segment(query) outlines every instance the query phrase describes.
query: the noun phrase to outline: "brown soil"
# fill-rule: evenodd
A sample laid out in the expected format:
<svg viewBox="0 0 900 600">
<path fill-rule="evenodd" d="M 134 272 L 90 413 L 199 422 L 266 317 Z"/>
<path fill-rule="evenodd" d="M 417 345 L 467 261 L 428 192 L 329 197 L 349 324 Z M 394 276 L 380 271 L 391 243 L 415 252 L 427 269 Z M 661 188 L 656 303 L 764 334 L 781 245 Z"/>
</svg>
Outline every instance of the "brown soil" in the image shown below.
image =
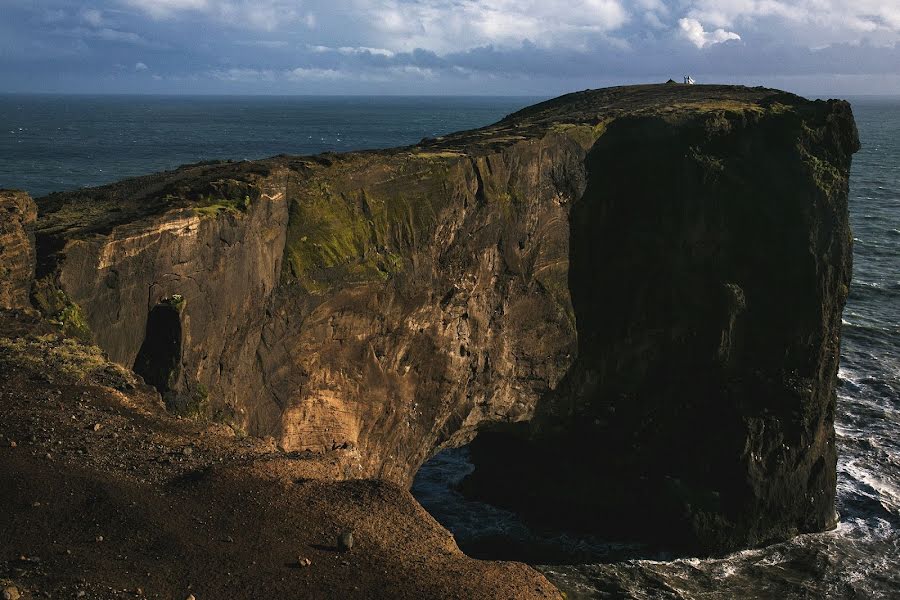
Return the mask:
<svg viewBox="0 0 900 600">
<path fill-rule="evenodd" d="M 173 418 L 165 412 L 157 394 L 117 367 L 91 365 L 81 374 L 85 359 L 79 352 L 96 350 L 67 341 L 29 313 L 0 311 L 0 394 L 0 588 L 15 584 L 26 598 L 117 598 L 138 597 L 180 599 L 303 598 L 559 598 L 559 593 L 544 577 L 523 564 L 473 560 L 461 553 L 452 537 L 403 488 L 373 480 L 341 480 L 342 451 L 324 455 L 285 455 L 269 440 L 244 438 L 222 425 Z M 338 534 L 352 529 L 355 543 L 348 553 L 336 549 Z M 309 558 L 311 566 L 298 567 L 298 558 Z"/>
</svg>

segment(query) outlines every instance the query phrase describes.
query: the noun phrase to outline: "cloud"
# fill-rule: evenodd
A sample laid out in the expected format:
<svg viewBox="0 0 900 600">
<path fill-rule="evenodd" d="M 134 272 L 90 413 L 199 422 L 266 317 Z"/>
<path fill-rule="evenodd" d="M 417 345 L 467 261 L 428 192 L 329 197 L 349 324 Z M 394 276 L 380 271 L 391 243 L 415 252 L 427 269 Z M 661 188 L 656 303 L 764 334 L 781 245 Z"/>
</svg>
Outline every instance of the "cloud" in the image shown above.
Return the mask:
<svg viewBox="0 0 900 600">
<path fill-rule="evenodd" d="M 101 27 L 104 23 L 104 19 L 101 10 L 91 9 L 82 10 L 81 17 L 85 23 L 94 27 Z"/>
<path fill-rule="evenodd" d="M 565 2 L 541 0 L 348 0 L 338 3 L 327 0 L 97 0 L 131 7 L 154 19 L 166 21 L 209 20 L 240 29 L 271 31 L 313 43 L 303 32 L 321 32 L 315 42 L 326 46 L 383 48 L 396 53 L 423 49 L 445 54 L 486 46 L 518 47 L 527 42 L 542 47 L 588 50 L 603 41 L 625 50 L 662 37 L 689 39 L 696 47 L 705 48 L 740 36 L 792 40 L 796 45 L 817 48 L 836 43 L 860 43 L 866 41 L 886 46 L 900 41 L 900 3 L 896 0 L 575 0 Z M 84 15 L 96 13 L 96 19 L 104 18 L 99 8 L 82 11 Z"/>
<path fill-rule="evenodd" d="M 247 46 L 271 49 L 284 48 L 289 46 L 289 42 L 282 40 L 239 40 L 234 43 L 243 46 Z"/>
<path fill-rule="evenodd" d="M 2 0 L 4 17 L 0 25 L 0 74 L 9 85 L 28 86 L 29 82 L 88 81 L 118 64 L 135 73 L 139 63 L 151 65 L 142 81 L 157 73 L 170 88 L 187 81 L 203 81 L 212 90 L 307 91 L 426 93 L 530 93 L 635 81 L 657 81 L 688 71 L 704 81 L 745 79 L 765 85 L 767 78 L 801 77 L 846 82 L 837 75 L 883 76 L 882 81 L 895 81 L 900 69 L 900 0 L 487 0 L 158 0 Z"/>
<path fill-rule="evenodd" d="M 384 83 L 399 80 L 419 81 L 433 79 L 439 74 L 431 68 L 407 64 L 388 65 L 377 69 L 365 69 L 358 65 L 348 65 L 342 68 L 325 68 L 302 66 L 279 70 L 273 69 L 233 68 L 213 71 L 208 74 L 219 81 L 237 83 L 278 83 L 284 83 L 361 82 L 377 82 Z M 453 67 L 457 74 L 468 74 L 465 70 Z"/>
<path fill-rule="evenodd" d="M 145 12 L 155 18 L 168 18 L 178 13 L 188 11 L 204 11 L 209 9 L 212 3 L 208 0 L 124 0 L 124 3 Z"/>
<path fill-rule="evenodd" d="M 322 80 L 330 80 L 343 79 L 349 77 L 348 73 L 333 69 L 310 68 L 304 67 L 298 67 L 286 72 L 285 76 L 288 80 L 295 81 Z"/>
<path fill-rule="evenodd" d="M 390 50 L 382 48 L 374 48 L 361 46 L 355 47 L 346 46 L 338 47 L 333 47 L 320 45 L 308 46 L 311 51 L 321 54 L 334 52 L 346 56 L 363 55 L 365 54 L 377 56 L 392 57 L 397 54 Z"/>
<path fill-rule="evenodd" d="M 310 29 L 316 26 L 316 17 L 312 12 L 300 12 L 300 2 L 288 0 L 119 0 L 122 2 L 147 14 L 156 19 L 172 19 L 186 13 L 192 13 L 206 16 L 242 28 L 272 31 L 300 22 Z"/>
<path fill-rule="evenodd" d="M 98 40 L 107 42 L 140 45 L 151 45 L 147 40 L 137 33 L 120 28 L 114 20 L 109 20 L 101 9 L 90 8 L 71 12 L 61 9 L 45 11 L 43 19 L 53 23 L 54 27 L 48 31 L 55 35 L 79 38 L 85 40 Z"/>
<path fill-rule="evenodd" d="M 224 70 L 215 70 L 209 73 L 210 76 L 221 81 L 239 82 L 250 81 L 274 81 L 276 75 L 272 70 L 245 68 L 231 68 Z"/>
<path fill-rule="evenodd" d="M 372 35 L 382 41 L 384 46 L 395 51 L 407 51 L 418 48 L 444 52 L 476 47 L 487 44 L 518 45 L 525 39 L 541 45 L 579 45 L 592 36 L 616 30 L 628 22 L 630 14 L 620 0 L 571 0 L 565 3 L 547 2 L 543 0 L 433 0 L 427 1 L 373 0 L 354 0 L 355 12 L 369 25 Z"/>
<path fill-rule="evenodd" d="M 681 18 L 678 23 L 682 36 L 692 43 L 698 48 L 703 48 L 707 46 L 720 43 L 731 40 L 740 40 L 741 36 L 736 33 L 720 28 L 710 32 L 705 31 L 703 26 L 698 20 L 690 18 Z"/>
<path fill-rule="evenodd" d="M 795 43 L 812 47 L 822 47 L 830 44 L 851 42 L 858 43 L 864 40 L 880 44 L 892 44 L 900 40 L 900 4 L 895 0 L 888 1 L 880 0 L 692 0 L 687 6 L 686 17 L 717 28 L 728 28 L 743 24 L 769 29 L 770 33 L 787 33 Z"/>
<path fill-rule="evenodd" d="M 76 27 L 69 29 L 58 29 L 53 31 L 54 34 L 91 40 L 98 40 L 115 43 L 148 46 L 153 45 L 145 39 L 136 33 L 106 27 L 102 28 L 95 28 Z"/>
<path fill-rule="evenodd" d="M 134 66 L 135 71 L 144 71 L 148 70 L 148 67 L 145 63 L 141 62 L 137 62 Z"/>
</svg>

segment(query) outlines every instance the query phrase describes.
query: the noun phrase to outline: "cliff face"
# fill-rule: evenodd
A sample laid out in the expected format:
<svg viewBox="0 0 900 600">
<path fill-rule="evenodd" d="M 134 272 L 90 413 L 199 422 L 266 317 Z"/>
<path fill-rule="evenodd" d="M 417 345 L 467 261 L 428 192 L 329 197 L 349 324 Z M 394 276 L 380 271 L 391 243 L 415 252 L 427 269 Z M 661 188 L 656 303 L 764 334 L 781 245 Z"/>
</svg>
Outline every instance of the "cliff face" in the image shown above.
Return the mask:
<svg viewBox="0 0 900 600">
<path fill-rule="evenodd" d="M 567 207 L 580 190 L 584 149 L 567 137 L 552 134 L 482 157 L 418 153 L 391 157 L 369 156 L 338 158 L 326 171 L 303 180 L 289 196 L 303 200 L 292 204 L 282 289 L 277 294 L 259 352 L 267 392 L 276 402 L 260 396 L 254 404 L 269 411 L 259 429 L 274 422 L 284 447 L 296 449 L 349 448 L 362 472 L 407 482 L 421 463 L 438 448 L 467 442 L 483 422 L 528 419 L 542 396 L 556 387 L 575 357 L 575 333 L 565 281 L 567 270 Z M 574 180 L 554 176 L 567 169 L 576 174 Z"/>
<path fill-rule="evenodd" d="M 25 193 L 12 191 L 0 190 L 0 307 L 19 308 L 30 306 L 29 298 L 35 265 L 34 236 L 33 230 L 37 215 L 37 207 L 31 198 Z"/>
<path fill-rule="evenodd" d="M 850 245 L 846 202 L 850 155 L 858 145 L 849 106 L 841 102 L 812 102 L 770 90 L 709 86 L 646 86 L 578 93 L 532 107 L 489 127 L 398 150 L 185 167 L 177 171 L 42 201 L 38 295 L 79 307 L 87 333 L 114 358 L 160 388 L 172 409 L 205 413 L 262 435 L 274 435 L 285 449 L 333 452 L 343 458 L 345 473 L 408 482 L 419 465 L 440 448 L 466 443 L 490 423 L 528 422 L 524 452 L 578 466 L 520 474 L 529 499 L 559 502 L 533 491 L 555 479 L 585 501 L 567 504 L 585 513 L 602 507 L 607 471 L 626 492 L 612 510 L 623 509 L 638 490 L 661 499 L 647 508 L 674 518 L 706 548 L 732 547 L 825 527 L 832 516 L 835 467 L 833 417 L 840 316 L 849 283 Z M 478 469 L 511 490 L 517 487 L 498 476 L 522 460 L 497 451 Z M 559 456 L 559 447 L 578 448 L 578 462 Z"/>
<path fill-rule="evenodd" d="M 198 208 L 172 208 L 151 219 L 115 226 L 103 235 L 93 235 L 67 240 L 63 252 L 65 257 L 57 276 L 58 286 L 80 310 L 94 340 L 115 361 L 132 368 L 159 389 L 170 408 L 186 414 L 205 412 L 239 422 L 248 388 L 258 385 L 255 351 L 258 347 L 268 301 L 278 281 L 288 213 L 283 191 L 262 183 L 252 189 L 229 190 L 223 193 L 242 194 L 240 205 L 223 201 Z"/>
<path fill-rule="evenodd" d="M 825 528 L 834 523 L 835 465 L 834 413 L 842 312 L 850 283 L 852 255 L 847 202 L 850 155 L 858 149 L 855 128 L 847 105 L 783 112 L 779 108 L 681 125 L 676 131 L 654 118 L 634 118 L 613 125 L 588 156 L 589 183 L 585 198 L 573 215 L 571 287 L 579 328 L 579 365 L 574 375 L 576 414 L 588 416 L 589 435 L 599 437 L 612 448 L 634 448 L 617 465 L 664 483 L 666 513 L 688 519 L 684 539 L 723 550 Z M 610 163 L 617 163 L 619 178 L 598 177 Z M 641 177 L 648 163 L 656 165 L 654 178 Z"/>
<path fill-rule="evenodd" d="M 852 254 L 847 202 L 850 157 L 859 147 L 851 115 L 846 104 L 809 105 L 791 110 L 769 102 L 756 110 L 700 118 L 635 116 L 613 122 L 588 154 L 586 191 L 572 211 L 569 283 L 578 329 L 578 358 L 557 395 L 540 406 L 538 442 L 526 444 L 499 432 L 475 442 L 475 457 L 484 463 L 468 486 L 527 511 L 575 516 L 575 522 L 618 535 L 635 535 L 691 550 L 724 551 L 829 528 L 834 522 L 836 452 L 833 426 L 842 311 L 850 282 Z M 549 476 L 541 487 L 522 486 L 529 474 L 515 471 L 524 453 Z"/>
</svg>

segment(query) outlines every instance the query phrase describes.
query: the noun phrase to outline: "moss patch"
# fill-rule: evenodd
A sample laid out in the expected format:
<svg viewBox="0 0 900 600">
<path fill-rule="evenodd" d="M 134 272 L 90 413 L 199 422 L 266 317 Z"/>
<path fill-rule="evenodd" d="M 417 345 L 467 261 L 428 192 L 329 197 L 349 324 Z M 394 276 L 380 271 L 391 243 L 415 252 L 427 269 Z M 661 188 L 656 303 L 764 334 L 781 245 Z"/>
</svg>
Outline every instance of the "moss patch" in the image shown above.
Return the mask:
<svg viewBox="0 0 900 600">
<path fill-rule="evenodd" d="M 174 392 L 164 395 L 165 402 L 169 411 L 180 416 L 193 419 L 208 419 L 210 410 L 209 395 L 207 387 L 200 382 L 196 382 L 192 388 L 185 393 L 176 393 Z"/>
<path fill-rule="evenodd" d="M 584 149 L 588 149 L 602 136 L 606 129 L 613 119 L 609 118 L 601 120 L 595 124 L 573 124 L 569 123 L 557 124 L 551 127 L 550 131 L 566 135 L 574 140 Z"/>
<path fill-rule="evenodd" d="M 458 167 L 461 159 L 410 156 L 370 164 L 353 161 L 332 167 L 327 173 L 302 182 L 292 196 L 289 214 L 284 278 L 302 284 L 310 293 L 324 293 L 338 281 L 343 285 L 387 280 L 405 269 L 412 251 L 431 240 L 439 208 L 448 196 L 465 185 Z"/>
<path fill-rule="evenodd" d="M 240 199 L 236 200 L 225 198 L 218 198 L 211 196 L 202 197 L 199 205 L 194 206 L 194 210 L 200 215 L 204 217 L 214 217 L 224 213 L 237 214 L 246 213 L 252 203 L 251 197 L 247 195 Z"/>
<path fill-rule="evenodd" d="M 130 372 L 108 360 L 98 347 L 56 334 L 13 338 L 0 338 L 0 364 L 4 364 L 30 372 L 32 377 L 49 381 L 58 384 L 86 384 L 91 383 L 121 389 L 127 389 L 133 387 L 137 381 Z"/>
<path fill-rule="evenodd" d="M 88 343 L 92 340 L 92 334 L 89 326 L 79 306 L 72 301 L 64 291 L 57 287 L 50 276 L 34 282 L 32 297 L 34 303 L 47 320 L 60 328 L 62 333 Z"/>
<path fill-rule="evenodd" d="M 160 304 L 164 304 L 171 307 L 180 313 L 182 312 L 185 305 L 185 301 L 184 297 L 180 294 L 174 294 L 174 295 L 166 297 L 160 300 Z"/>
<path fill-rule="evenodd" d="M 746 102 L 738 100 L 722 99 L 716 100 L 676 103 L 670 105 L 666 107 L 653 109 L 663 113 L 668 112 L 713 112 L 722 111 L 739 113 L 742 112 L 751 112 L 761 114 L 767 110 L 762 106 L 753 102 Z"/>
<path fill-rule="evenodd" d="M 428 159 L 436 159 L 459 158 L 465 156 L 464 153 L 453 151 L 443 151 L 435 152 L 422 151 L 414 153 L 414 157 Z"/>
</svg>

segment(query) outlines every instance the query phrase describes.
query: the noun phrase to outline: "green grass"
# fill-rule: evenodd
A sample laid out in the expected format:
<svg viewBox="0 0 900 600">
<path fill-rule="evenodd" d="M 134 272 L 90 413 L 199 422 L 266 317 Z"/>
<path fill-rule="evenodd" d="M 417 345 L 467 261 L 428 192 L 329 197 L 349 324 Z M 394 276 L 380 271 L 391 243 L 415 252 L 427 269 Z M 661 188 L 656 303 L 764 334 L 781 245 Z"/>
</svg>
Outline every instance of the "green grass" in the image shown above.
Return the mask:
<svg viewBox="0 0 900 600">
<path fill-rule="evenodd" d="M 241 199 L 235 200 L 224 198 L 216 198 L 212 196 L 201 196 L 200 203 L 192 208 L 199 214 L 204 217 L 215 217 L 224 213 L 239 214 L 247 212 L 253 202 L 248 194 Z"/>
<path fill-rule="evenodd" d="M 134 385 L 135 379 L 129 371 L 109 361 L 100 349 L 72 338 L 68 338 L 57 334 L 48 334 L 21 338 L 0 338 L 0 363 L 30 372 L 37 378 L 42 378 L 55 383 L 91 383 L 121 388 L 128 384 Z"/>
<path fill-rule="evenodd" d="M 321 294 L 338 285 L 386 281 L 406 269 L 408 256 L 432 238 L 439 206 L 445 202 L 452 185 L 462 184 L 458 156 L 444 157 L 409 155 L 389 162 L 367 164 L 351 163 L 345 168 L 335 168 L 326 175 L 305 181 L 293 196 L 289 210 L 284 277 L 300 284 L 310 293 Z"/>
<path fill-rule="evenodd" d="M 80 307 L 72 301 L 64 291 L 58 288 L 51 278 L 47 277 L 35 282 L 33 287 L 32 298 L 36 306 L 48 321 L 60 328 L 62 333 L 88 343 L 92 340 L 92 333 Z"/>
</svg>

